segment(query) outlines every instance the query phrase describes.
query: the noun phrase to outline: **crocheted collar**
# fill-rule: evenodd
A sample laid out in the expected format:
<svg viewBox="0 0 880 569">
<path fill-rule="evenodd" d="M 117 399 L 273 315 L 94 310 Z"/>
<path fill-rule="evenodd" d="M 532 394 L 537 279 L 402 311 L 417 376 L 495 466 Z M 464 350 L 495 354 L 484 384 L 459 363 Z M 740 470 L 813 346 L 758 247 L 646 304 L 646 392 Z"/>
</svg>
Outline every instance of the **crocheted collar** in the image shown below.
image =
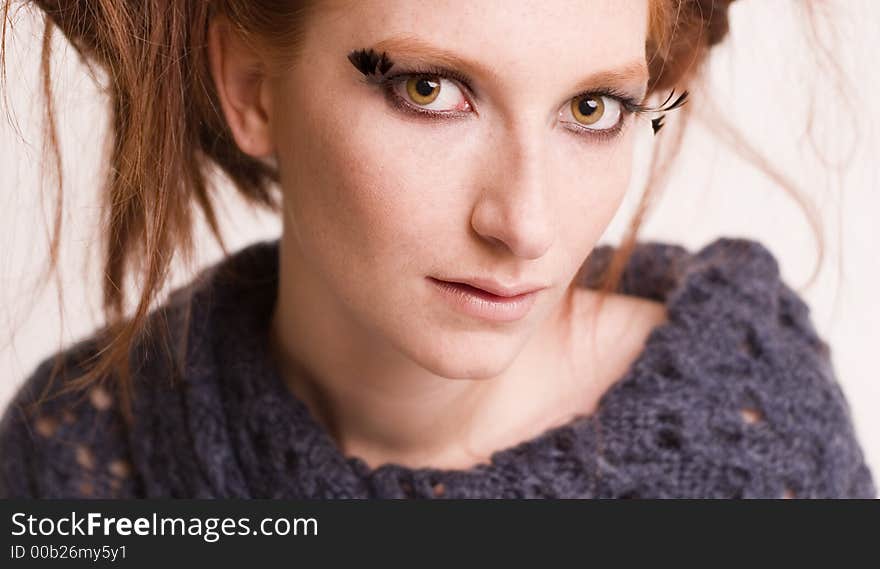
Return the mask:
<svg viewBox="0 0 880 569">
<path fill-rule="evenodd" d="M 638 394 L 651 393 L 634 384 L 681 373 L 664 367 L 669 353 L 688 349 L 684 343 L 702 335 L 712 289 L 733 276 L 721 274 L 731 255 L 740 255 L 750 261 L 737 267 L 739 272 L 779 275 L 775 260 L 762 246 L 750 240 L 720 238 L 693 254 L 677 244 L 639 241 L 625 269 L 618 292 L 665 302 L 669 319 L 652 330 L 642 350 L 626 372 L 602 397 L 595 412 L 493 453 L 489 461 L 463 470 L 412 468 L 389 462 L 372 469 L 357 456 L 345 456 L 327 431 L 285 384 L 268 349 L 269 325 L 278 287 L 278 240 L 254 243 L 209 268 L 193 285 L 193 308 L 186 363 L 187 385 L 185 399 L 195 457 L 215 496 L 289 498 L 317 496 L 340 497 L 522 496 L 524 487 L 533 495 L 553 495 L 553 487 L 579 488 L 579 495 L 595 495 L 596 473 L 601 468 L 602 418 L 608 409 Z M 590 254 L 579 277 L 580 286 L 593 287 L 613 254 L 613 246 L 600 245 Z M 750 305 L 756 313 L 767 309 L 757 297 Z M 746 281 L 756 275 L 742 274 Z"/>
</svg>

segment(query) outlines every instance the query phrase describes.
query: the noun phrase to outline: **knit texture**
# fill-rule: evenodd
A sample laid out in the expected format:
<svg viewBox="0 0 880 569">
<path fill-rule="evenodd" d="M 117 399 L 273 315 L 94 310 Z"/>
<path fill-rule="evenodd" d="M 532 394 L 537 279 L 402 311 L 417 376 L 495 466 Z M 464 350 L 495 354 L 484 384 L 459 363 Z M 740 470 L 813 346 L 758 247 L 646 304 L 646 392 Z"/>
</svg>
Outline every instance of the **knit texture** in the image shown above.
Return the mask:
<svg viewBox="0 0 880 569">
<path fill-rule="evenodd" d="M 269 322 L 277 294 L 278 240 L 257 242 L 212 265 L 150 314 L 153 325 L 167 326 L 175 347 L 187 329 L 187 348 L 180 355 L 182 380 L 171 381 L 175 364 L 163 357 L 151 334 L 135 349 L 135 417 L 131 429 L 121 419 L 113 383 L 96 386 L 84 396 L 66 395 L 50 400 L 32 414 L 23 407 L 45 389 L 53 359 L 44 360 L 17 392 L 0 421 L 0 497 L 473 498 L 875 498 L 876 489 L 854 431 L 848 405 L 833 373 L 828 346 L 816 335 L 806 303 L 781 280 L 776 258 L 757 241 L 724 237 L 692 252 L 679 245 L 641 241 L 627 266 L 618 292 L 662 301 L 669 319 L 651 331 L 639 356 L 601 399 L 596 411 L 492 454 L 491 461 L 463 470 L 414 468 L 388 463 L 372 469 L 358 457 L 344 455 L 329 434 L 284 383 L 268 349 Z M 579 286 L 595 287 L 613 252 L 611 245 L 595 247 L 578 278 Z M 97 348 L 94 334 L 63 351 L 69 378 Z M 189 329 L 184 301 L 193 295 Z"/>
</svg>

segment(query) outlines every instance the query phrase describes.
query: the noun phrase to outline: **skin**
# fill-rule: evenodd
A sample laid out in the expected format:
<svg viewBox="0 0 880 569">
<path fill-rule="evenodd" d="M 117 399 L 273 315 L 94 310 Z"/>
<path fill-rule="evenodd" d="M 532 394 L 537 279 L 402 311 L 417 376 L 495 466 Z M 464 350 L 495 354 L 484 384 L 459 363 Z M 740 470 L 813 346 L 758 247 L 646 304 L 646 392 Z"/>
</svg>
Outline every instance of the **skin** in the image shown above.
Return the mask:
<svg viewBox="0 0 880 569">
<path fill-rule="evenodd" d="M 593 323 L 595 293 L 569 285 L 620 207 L 630 181 L 635 136 L 651 127 L 643 118 L 629 117 L 621 134 L 610 141 L 581 137 L 564 127 L 573 115 L 559 115 L 582 90 L 577 84 L 595 72 L 645 60 L 648 3 L 601 0 L 490 1 L 474 3 L 435 0 L 427 10 L 408 0 L 325 2 L 308 25 L 301 55 L 290 70 L 277 77 L 251 74 L 263 61 L 219 21 L 212 24 L 209 44 L 212 69 L 225 115 L 241 150 L 278 165 L 284 201 L 279 293 L 272 322 L 272 349 L 285 381 L 332 435 L 343 453 L 360 457 L 373 467 L 389 462 L 415 467 L 465 468 L 486 460 L 493 453 L 595 409 L 598 399 L 637 356 L 648 333 L 665 318 L 663 305 L 634 297 L 613 296 Z M 450 121 L 415 117 L 392 107 L 378 87 L 367 84 L 346 57 L 351 50 L 371 47 L 397 34 L 407 34 L 481 64 L 483 72 L 467 72 L 476 96 L 451 80 L 442 79 L 443 101 L 430 108 L 451 110 L 460 99 L 470 101 L 472 113 Z M 426 277 L 477 277 L 547 285 L 526 317 L 512 323 L 492 323 L 464 315 L 446 304 Z M 411 69 L 406 51 L 389 52 L 395 71 Z M 647 75 L 619 86 L 643 97 Z"/>
</svg>

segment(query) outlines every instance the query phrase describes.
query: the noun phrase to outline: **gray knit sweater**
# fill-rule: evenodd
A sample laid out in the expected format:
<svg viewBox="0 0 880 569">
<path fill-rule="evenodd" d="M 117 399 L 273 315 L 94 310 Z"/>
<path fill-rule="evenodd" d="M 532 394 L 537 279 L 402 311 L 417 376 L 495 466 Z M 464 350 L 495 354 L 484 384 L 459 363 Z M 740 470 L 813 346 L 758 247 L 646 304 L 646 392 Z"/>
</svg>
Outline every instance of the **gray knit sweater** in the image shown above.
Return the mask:
<svg viewBox="0 0 880 569">
<path fill-rule="evenodd" d="M 135 350 L 135 418 L 131 427 L 122 420 L 113 383 L 94 388 L 78 402 L 74 394 L 51 399 L 31 414 L 25 406 L 45 388 L 53 359 L 46 359 L 22 385 L 0 422 L 0 497 L 478 498 L 523 497 L 634 498 L 677 497 L 742 498 L 876 497 L 875 485 L 854 432 L 849 407 L 834 376 L 827 344 L 816 335 L 807 306 L 781 279 L 777 262 L 765 246 L 748 239 L 720 238 L 697 251 L 658 242 L 640 242 L 625 271 L 619 292 L 664 301 L 670 318 L 651 332 L 638 358 L 602 398 L 596 412 L 494 453 L 490 461 L 465 470 L 415 469 L 389 463 L 371 469 L 359 457 L 345 456 L 304 404 L 286 388 L 266 346 L 269 320 L 277 293 L 277 241 L 256 242 L 207 269 L 152 313 L 152 322 L 167 322 L 174 347 L 188 328 L 187 347 L 181 354 L 183 381 L 171 382 L 173 366 L 147 338 Z M 613 251 L 607 244 L 593 250 L 577 280 L 581 286 L 595 287 Z M 95 349 L 94 334 L 64 351 L 67 378 Z M 184 300 L 192 294 L 191 326 L 186 327 Z"/>
</svg>

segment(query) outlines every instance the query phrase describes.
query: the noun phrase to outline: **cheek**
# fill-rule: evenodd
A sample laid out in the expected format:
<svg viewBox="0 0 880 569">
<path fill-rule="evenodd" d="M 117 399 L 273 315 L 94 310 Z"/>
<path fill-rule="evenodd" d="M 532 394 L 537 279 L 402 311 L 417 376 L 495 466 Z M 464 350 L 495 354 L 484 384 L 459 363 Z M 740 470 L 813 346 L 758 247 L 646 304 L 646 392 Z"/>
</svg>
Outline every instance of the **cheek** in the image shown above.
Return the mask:
<svg viewBox="0 0 880 569">
<path fill-rule="evenodd" d="M 363 264 L 363 275 L 385 275 L 413 264 L 429 267 L 434 245 L 459 212 L 451 212 L 452 204 L 442 199 L 454 184 L 444 161 L 438 160 L 436 149 L 414 144 L 413 125 L 396 125 L 381 115 L 357 119 L 343 113 L 313 109 L 287 118 L 284 122 L 282 141 L 279 152 L 285 196 L 285 207 L 307 255 L 313 255 L 315 262 L 333 272 L 351 272 L 353 264 Z"/>
<path fill-rule="evenodd" d="M 562 156 L 556 166 L 559 187 L 565 188 L 558 202 L 560 225 L 560 241 L 567 244 L 576 262 L 581 261 L 580 257 L 586 255 L 605 231 L 617 212 L 625 196 L 631 180 L 634 145 L 632 129 L 627 129 L 617 142 L 584 145 L 582 151 L 569 145 L 566 155 Z"/>
</svg>

